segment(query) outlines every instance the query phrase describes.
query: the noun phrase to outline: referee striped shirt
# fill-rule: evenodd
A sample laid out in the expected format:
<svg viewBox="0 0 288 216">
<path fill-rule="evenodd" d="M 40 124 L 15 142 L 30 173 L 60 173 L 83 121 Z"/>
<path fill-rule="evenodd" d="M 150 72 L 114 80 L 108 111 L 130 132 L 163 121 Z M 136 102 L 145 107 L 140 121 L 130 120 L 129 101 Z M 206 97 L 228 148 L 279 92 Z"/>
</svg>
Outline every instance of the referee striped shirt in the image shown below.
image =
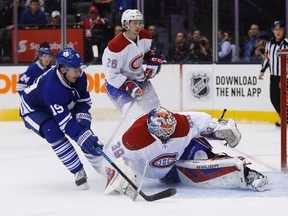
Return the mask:
<svg viewBox="0 0 288 216">
<path fill-rule="evenodd" d="M 271 75 L 276 76 L 280 76 L 281 73 L 280 68 L 281 67 L 280 62 L 280 56 L 278 56 L 278 51 L 282 50 L 283 49 L 288 49 L 288 40 L 287 38 L 283 38 L 280 42 L 276 42 L 274 37 L 266 44 L 265 51 L 265 57 L 262 62 L 262 67 L 261 72 L 264 72 L 269 66 L 270 73 Z"/>
</svg>

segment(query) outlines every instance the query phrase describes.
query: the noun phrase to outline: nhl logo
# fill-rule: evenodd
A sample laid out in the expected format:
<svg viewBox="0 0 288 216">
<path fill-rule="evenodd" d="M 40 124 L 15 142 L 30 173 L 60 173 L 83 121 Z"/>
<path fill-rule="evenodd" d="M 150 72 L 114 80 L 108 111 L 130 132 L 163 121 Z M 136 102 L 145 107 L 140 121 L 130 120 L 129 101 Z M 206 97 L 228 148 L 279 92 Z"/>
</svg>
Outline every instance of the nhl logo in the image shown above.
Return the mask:
<svg viewBox="0 0 288 216">
<path fill-rule="evenodd" d="M 200 75 L 193 75 L 191 79 L 191 89 L 193 96 L 195 96 L 197 98 L 203 97 L 209 94 L 209 88 L 208 84 L 209 78 L 205 75 L 207 74 L 202 75 L 198 74 Z"/>
</svg>

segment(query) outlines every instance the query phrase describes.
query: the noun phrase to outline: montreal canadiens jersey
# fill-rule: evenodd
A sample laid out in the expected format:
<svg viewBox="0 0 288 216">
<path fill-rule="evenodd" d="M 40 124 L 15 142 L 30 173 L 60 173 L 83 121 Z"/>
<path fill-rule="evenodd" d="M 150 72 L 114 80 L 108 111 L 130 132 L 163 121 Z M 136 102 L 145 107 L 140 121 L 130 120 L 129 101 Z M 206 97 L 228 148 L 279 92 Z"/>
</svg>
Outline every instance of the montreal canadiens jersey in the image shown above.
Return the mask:
<svg viewBox="0 0 288 216">
<path fill-rule="evenodd" d="M 26 88 L 21 96 L 20 114 L 23 116 L 32 113 L 36 111 L 46 113 L 51 115 L 59 125 L 60 129 L 65 133 L 75 140 L 78 134 L 82 129 L 77 122 L 72 116 L 72 113 L 84 112 L 88 113 L 91 106 L 91 101 L 89 93 L 87 90 L 87 78 L 84 72 L 76 81 L 76 82 L 69 85 L 65 82 L 61 76 L 59 71 L 54 67 L 36 79 L 33 84 Z"/>
<path fill-rule="evenodd" d="M 111 147 L 107 149 L 109 154 L 117 158 L 122 157 L 127 160 L 130 167 L 136 172 L 143 173 L 144 167 L 147 160 L 148 165 L 145 177 L 159 179 L 164 177 L 176 163 L 184 152 L 185 149 L 193 138 L 200 136 L 200 133 L 206 130 L 211 120 L 211 116 L 205 113 L 199 112 L 188 112 L 181 114 L 174 114 L 177 121 L 176 129 L 166 144 L 163 144 L 159 138 L 151 134 L 147 129 L 147 114 L 137 119 L 125 133 L 115 141 Z"/>
<path fill-rule="evenodd" d="M 138 35 L 136 43 L 125 36 L 125 33 L 120 33 L 110 41 L 108 45 L 104 51 L 102 59 L 102 64 L 104 68 L 105 76 L 108 83 L 116 88 L 120 88 L 127 78 L 131 80 L 143 81 L 144 77 L 144 71 L 142 67 L 142 62 L 143 64 L 145 54 L 151 53 L 150 49 L 152 40 L 150 33 L 146 30 L 142 29 Z"/>
<path fill-rule="evenodd" d="M 17 92 L 21 95 L 26 87 L 32 84 L 36 78 L 43 74 L 43 73 L 47 71 L 51 68 L 51 64 L 50 64 L 46 67 L 42 67 L 39 60 L 34 63 L 30 65 L 26 71 L 20 75 L 19 81 L 17 83 L 16 88 Z"/>
</svg>

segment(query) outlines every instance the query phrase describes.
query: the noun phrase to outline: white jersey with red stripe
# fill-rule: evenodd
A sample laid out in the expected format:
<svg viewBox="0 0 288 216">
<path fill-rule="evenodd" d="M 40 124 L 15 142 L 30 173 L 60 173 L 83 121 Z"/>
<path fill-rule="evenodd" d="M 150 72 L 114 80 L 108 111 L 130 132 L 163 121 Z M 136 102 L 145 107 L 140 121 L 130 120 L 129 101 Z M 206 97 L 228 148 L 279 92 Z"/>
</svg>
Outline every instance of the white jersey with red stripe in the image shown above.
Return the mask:
<svg viewBox="0 0 288 216">
<path fill-rule="evenodd" d="M 120 88 L 127 78 L 131 80 L 144 81 L 144 71 L 142 67 L 142 64 L 144 60 L 144 57 L 148 57 L 152 52 L 150 49 L 151 43 L 152 41 L 150 33 L 146 30 L 142 29 L 137 37 L 137 41 L 135 42 L 126 37 L 125 32 L 119 34 L 114 38 L 110 41 L 107 47 L 104 51 L 102 59 L 102 64 L 104 68 L 105 76 L 108 83 L 116 88 Z"/>
<path fill-rule="evenodd" d="M 186 112 L 182 114 L 173 113 L 177 121 L 177 125 L 175 131 L 167 143 L 163 144 L 161 140 L 152 134 L 147 129 L 147 114 L 142 116 L 132 123 L 131 127 L 120 137 L 117 139 L 111 147 L 106 150 L 116 158 L 122 157 L 127 160 L 129 165 L 135 172 L 142 173 L 147 160 L 148 162 L 148 166 L 145 177 L 158 179 L 164 177 L 177 162 L 190 142 L 192 138 L 199 136 L 201 132 L 206 130 L 211 120 L 211 116 L 205 113 L 199 112 Z"/>
</svg>

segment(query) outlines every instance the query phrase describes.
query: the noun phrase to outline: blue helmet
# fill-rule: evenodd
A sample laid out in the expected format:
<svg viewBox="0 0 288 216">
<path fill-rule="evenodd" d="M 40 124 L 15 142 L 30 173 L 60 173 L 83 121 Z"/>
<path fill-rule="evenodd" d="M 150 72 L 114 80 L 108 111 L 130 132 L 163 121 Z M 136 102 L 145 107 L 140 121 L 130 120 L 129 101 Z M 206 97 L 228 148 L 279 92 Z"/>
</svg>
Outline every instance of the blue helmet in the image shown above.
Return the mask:
<svg viewBox="0 0 288 216">
<path fill-rule="evenodd" d="M 59 68 L 60 65 L 62 65 L 64 66 L 66 71 L 68 71 L 69 68 L 80 68 L 80 67 L 82 64 L 82 59 L 79 53 L 75 50 L 71 48 L 67 48 L 60 50 L 56 55 L 56 68 Z"/>
<path fill-rule="evenodd" d="M 51 48 L 41 47 L 38 51 L 38 56 L 40 57 L 44 54 L 48 55 L 52 55 L 52 53 L 50 49 Z"/>
<path fill-rule="evenodd" d="M 164 140 L 164 141 L 168 141 L 170 137 L 175 131 L 175 130 L 177 123 L 176 119 L 172 112 L 169 111 L 162 107 L 158 108 L 155 108 L 150 111 L 148 115 L 147 123 L 149 132 Z"/>
</svg>

